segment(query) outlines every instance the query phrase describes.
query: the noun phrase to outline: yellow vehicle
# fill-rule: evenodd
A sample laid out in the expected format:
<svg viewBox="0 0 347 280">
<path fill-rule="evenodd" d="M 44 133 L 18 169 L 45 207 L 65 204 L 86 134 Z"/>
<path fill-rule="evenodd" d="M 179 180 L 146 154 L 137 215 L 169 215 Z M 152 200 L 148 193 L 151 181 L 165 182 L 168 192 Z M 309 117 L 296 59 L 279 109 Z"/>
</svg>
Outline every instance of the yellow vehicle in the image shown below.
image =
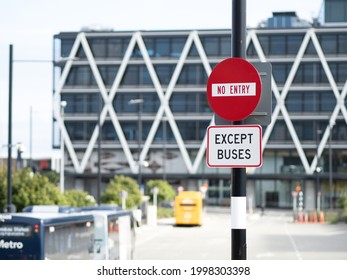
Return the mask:
<svg viewBox="0 0 347 280">
<path fill-rule="evenodd" d="M 177 225 L 202 225 L 203 207 L 203 200 L 202 193 L 198 191 L 183 191 L 178 194 L 175 199 L 174 212 L 175 220 Z"/>
</svg>

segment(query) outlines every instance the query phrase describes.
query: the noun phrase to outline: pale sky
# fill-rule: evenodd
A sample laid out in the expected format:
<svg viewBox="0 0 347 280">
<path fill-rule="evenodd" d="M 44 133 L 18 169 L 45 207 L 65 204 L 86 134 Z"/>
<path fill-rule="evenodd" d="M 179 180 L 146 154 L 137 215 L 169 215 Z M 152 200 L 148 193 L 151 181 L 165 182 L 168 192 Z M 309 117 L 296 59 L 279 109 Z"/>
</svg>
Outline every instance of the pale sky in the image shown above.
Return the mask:
<svg viewBox="0 0 347 280">
<path fill-rule="evenodd" d="M 12 111 L 12 144 L 23 143 L 25 150 L 22 157 L 29 158 L 30 128 L 30 108 L 32 108 L 32 150 L 33 156 L 48 155 L 52 152 L 52 68 L 51 62 L 53 54 L 53 36 L 61 32 L 76 32 L 87 26 L 98 26 L 115 30 L 168 30 L 214 29 L 218 28 L 225 29 L 231 28 L 231 14 L 232 0 L 96 0 L 13 0 L 9 1 L 0 0 L 0 156 L 7 157 L 8 130 L 8 99 L 9 45 L 13 44 L 14 56 L 13 74 Z M 273 11 L 296 11 L 298 16 L 309 21 L 319 16 L 323 0 L 247 0 L 247 26 L 254 27 L 261 21 L 271 17 Z M 27 62 L 18 62 L 23 59 Z M 15 147 L 12 154 L 15 156 Z"/>
</svg>

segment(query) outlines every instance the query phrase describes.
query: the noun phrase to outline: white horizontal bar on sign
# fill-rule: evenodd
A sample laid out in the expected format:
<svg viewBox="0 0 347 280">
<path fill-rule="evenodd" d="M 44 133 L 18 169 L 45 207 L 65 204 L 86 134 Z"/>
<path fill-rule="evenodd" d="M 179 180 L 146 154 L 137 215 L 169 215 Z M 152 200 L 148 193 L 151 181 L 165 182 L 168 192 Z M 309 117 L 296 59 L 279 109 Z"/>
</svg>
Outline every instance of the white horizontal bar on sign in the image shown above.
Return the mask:
<svg viewBox="0 0 347 280">
<path fill-rule="evenodd" d="M 255 96 L 256 94 L 256 83 L 215 83 L 217 84 L 212 84 L 212 96 L 214 97 L 218 97 L 243 96 Z"/>
</svg>

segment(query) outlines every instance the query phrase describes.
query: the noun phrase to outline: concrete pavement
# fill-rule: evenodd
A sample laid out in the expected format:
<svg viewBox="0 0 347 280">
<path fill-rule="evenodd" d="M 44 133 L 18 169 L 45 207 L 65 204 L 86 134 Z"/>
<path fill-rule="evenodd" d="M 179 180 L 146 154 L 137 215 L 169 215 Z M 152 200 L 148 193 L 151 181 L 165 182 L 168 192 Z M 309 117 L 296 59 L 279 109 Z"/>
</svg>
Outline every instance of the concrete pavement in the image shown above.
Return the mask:
<svg viewBox="0 0 347 280">
<path fill-rule="evenodd" d="M 311 223 L 305 224 L 294 223 L 291 211 L 273 210 L 266 210 L 263 216 L 259 210 L 247 216 L 247 259 L 252 260 L 315 260 L 334 259 L 347 260 L 347 224 L 330 225 L 326 223 L 318 224 Z M 205 211 L 203 225 L 191 227 L 176 227 L 173 218 L 160 220 L 157 226 L 144 225 L 137 229 L 137 239 L 134 259 L 140 260 L 230 260 L 231 253 L 230 232 L 231 217 L 229 208 L 207 207 Z"/>
</svg>

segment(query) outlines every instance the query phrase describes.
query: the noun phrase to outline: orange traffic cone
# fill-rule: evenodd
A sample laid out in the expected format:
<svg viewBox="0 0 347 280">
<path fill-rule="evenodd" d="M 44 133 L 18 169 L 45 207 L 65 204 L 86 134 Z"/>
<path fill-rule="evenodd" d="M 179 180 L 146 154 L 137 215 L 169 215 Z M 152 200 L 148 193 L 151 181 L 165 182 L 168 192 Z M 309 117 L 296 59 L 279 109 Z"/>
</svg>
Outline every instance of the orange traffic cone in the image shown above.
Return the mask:
<svg viewBox="0 0 347 280">
<path fill-rule="evenodd" d="M 308 215 L 309 214 L 305 213 L 305 223 L 308 223 L 309 218 L 308 220 Z"/>
<path fill-rule="evenodd" d="M 325 222 L 324 216 L 324 212 L 322 211 L 320 211 L 319 222 Z"/>
<path fill-rule="evenodd" d="M 298 222 L 301 223 L 303 222 L 303 213 L 300 211 L 298 214 Z"/>
<path fill-rule="evenodd" d="M 315 211 L 313 215 L 313 222 L 316 223 L 318 222 L 317 212 Z"/>
</svg>

